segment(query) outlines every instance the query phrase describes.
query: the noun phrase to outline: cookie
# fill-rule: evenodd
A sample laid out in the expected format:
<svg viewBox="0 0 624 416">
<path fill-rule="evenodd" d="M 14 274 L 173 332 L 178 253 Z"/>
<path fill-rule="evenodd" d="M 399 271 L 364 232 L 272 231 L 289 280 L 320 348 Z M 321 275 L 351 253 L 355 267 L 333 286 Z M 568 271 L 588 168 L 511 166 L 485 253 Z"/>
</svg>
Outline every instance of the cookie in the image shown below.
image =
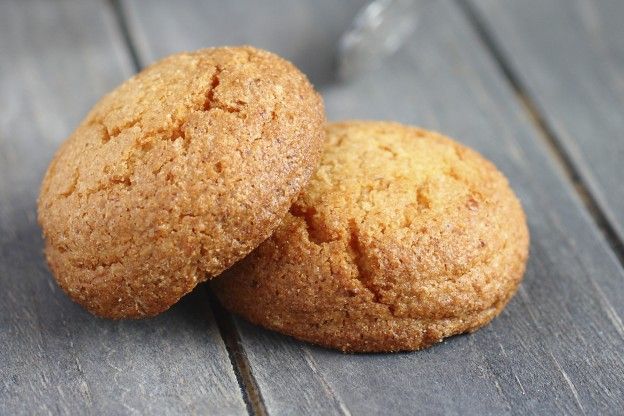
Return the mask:
<svg viewBox="0 0 624 416">
<path fill-rule="evenodd" d="M 249 47 L 224 47 L 172 55 L 152 65 L 101 99 L 57 152 L 44 177 L 38 204 L 38 215 L 45 239 L 45 251 L 49 265 L 59 284 L 72 298 L 96 315 L 114 318 L 152 316 L 168 308 L 200 282 L 220 273 L 259 245 L 276 228 L 318 163 L 325 137 L 323 101 L 302 73 L 287 61 L 271 53 Z"/>
<path fill-rule="evenodd" d="M 523 210 L 505 178 L 492 164 L 477 153 L 439 134 L 394 123 L 351 121 L 328 126 L 328 145 L 320 166 L 275 233 L 248 256 L 211 284 L 224 307 L 255 323 L 309 342 L 350 352 L 378 352 L 422 349 L 452 335 L 474 331 L 486 324 L 500 312 L 514 293 L 523 276 L 528 253 L 528 231 Z"/>
</svg>

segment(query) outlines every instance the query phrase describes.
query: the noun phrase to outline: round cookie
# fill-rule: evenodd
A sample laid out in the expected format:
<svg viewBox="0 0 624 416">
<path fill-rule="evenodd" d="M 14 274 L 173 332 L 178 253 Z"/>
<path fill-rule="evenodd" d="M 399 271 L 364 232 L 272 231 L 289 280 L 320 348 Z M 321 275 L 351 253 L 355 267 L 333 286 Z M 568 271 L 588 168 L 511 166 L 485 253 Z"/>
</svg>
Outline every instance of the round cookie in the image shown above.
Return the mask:
<svg viewBox="0 0 624 416">
<path fill-rule="evenodd" d="M 351 121 L 328 126 L 328 144 L 320 166 L 275 233 L 248 256 L 211 284 L 226 308 L 255 323 L 309 342 L 350 352 L 377 352 L 421 349 L 452 335 L 473 331 L 486 324 L 499 313 L 516 290 L 525 270 L 529 238 L 523 210 L 505 178 L 492 164 L 477 153 L 439 134 L 394 123 Z"/>
<path fill-rule="evenodd" d="M 260 244 L 277 226 L 317 165 L 325 139 L 323 106 L 321 99 L 303 74 L 287 61 L 271 53 L 249 47 L 224 47 L 172 55 L 152 65 L 101 99 L 57 152 L 44 177 L 40 194 L 38 215 L 45 239 L 45 250 L 49 265 L 61 287 L 74 299 L 96 315 L 114 318 L 151 316 L 167 309 L 199 282 L 220 273 Z"/>
</svg>

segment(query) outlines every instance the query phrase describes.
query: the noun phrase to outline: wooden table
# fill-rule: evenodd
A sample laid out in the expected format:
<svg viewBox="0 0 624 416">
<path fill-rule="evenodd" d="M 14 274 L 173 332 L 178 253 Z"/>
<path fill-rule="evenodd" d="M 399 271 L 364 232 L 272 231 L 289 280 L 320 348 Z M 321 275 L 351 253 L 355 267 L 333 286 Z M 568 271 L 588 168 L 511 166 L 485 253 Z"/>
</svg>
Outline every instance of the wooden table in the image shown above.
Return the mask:
<svg viewBox="0 0 624 416">
<path fill-rule="evenodd" d="M 334 60 L 337 40 L 364 1 L 167 1 L 1 0 L 0 5 L 0 414 L 384 414 L 624 414 L 624 23 L 624 0 L 518 0 L 422 1 L 422 22 L 405 46 L 379 70 L 349 83 L 335 82 Z M 479 150 L 507 173 L 527 212 L 532 238 L 529 268 L 519 292 L 499 318 L 475 334 L 455 337 L 420 353 L 349 355 L 318 348 L 258 328 L 224 312 L 206 287 L 200 287 L 171 310 L 154 319 L 122 322 L 97 319 L 69 300 L 55 284 L 44 262 L 35 206 L 41 177 L 56 148 L 100 96 L 157 58 L 176 51 L 243 42 L 270 49 L 295 62 L 323 93 L 329 119 L 359 118 L 390 119 L 440 130 Z"/>
</svg>

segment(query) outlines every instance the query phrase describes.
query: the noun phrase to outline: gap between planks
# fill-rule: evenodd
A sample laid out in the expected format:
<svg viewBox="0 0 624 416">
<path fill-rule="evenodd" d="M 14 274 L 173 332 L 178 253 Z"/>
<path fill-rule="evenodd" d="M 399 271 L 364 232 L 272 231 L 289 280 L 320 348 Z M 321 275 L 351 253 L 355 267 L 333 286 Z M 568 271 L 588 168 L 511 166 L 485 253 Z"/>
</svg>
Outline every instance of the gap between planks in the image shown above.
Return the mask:
<svg viewBox="0 0 624 416">
<path fill-rule="evenodd" d="M 480 16 L 478 11 L 465 0 L 454 0 L 475 31 L 478 38 L 493 58 L 494 62 L 510 85 L 515 95 L 545 144 L 552 158 L 571 183 L 587 210 L 621 265 L 624 267 L 624 241 L 619 239 L 614 228 L 609 222 L 605 214 L 586 185 L 571 159 L 561 144 L 559 139 L 554 131 L 540 112 L 536 103 L 532 100 L 506 58 L 503 52 L 488 29 L 485 20 Z"/>
<path fill-rule="evenodd" d="M 240 344 L 240 339 L 231 314 L 222 307 L 207 284 L 205 287 L 199 287 L 195 290 L 203 290 L 205 294 L 224 343 L 249 415 L 265 416 L 268 414 L 257 384 L 251 370 L 250 364 L 245 353 Z M 139 72 L 143 67 L 130 33 L 127 20 L 119 0 L 107 0 L 108 5 L 111 9 L 127 51 L 131 59 L 134 71 Z"/>
<path fill-rule="evenodd" d="M 139 72 L 142 68 L 142 66 L 136 49 L 131 38 L 127 21 L 121 5 L 120 0 L 107 0 L 108 5 L 112 9 L 112 13 L 116 21 L 125 46 L 132 63 L 135 72 Z"/>
<path fill-rule="evenodd" d="M 237 331 L 231 314 L 223 308 L 211 289 L 207 285 L 203 289 L 207 291 L 207 297 L 222 338 L 224 342 L 245 402 L 249 413 L 253 415 L 264 416 L 268 414 L 267 410 L 259 390 L 258 385 L 252 373 L 250 364 L 245 352 L 241 346 L 240 338 Z"/>
</svg>

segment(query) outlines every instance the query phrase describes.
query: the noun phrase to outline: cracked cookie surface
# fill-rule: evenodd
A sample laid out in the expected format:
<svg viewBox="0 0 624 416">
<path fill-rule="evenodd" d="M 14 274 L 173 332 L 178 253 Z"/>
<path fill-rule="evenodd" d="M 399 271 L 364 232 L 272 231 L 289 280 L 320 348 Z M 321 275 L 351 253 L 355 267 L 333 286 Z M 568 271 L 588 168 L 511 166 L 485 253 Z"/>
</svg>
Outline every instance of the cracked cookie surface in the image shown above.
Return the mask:
<svg viewBox="0 0 624 416">
<path fill-rule="evenodd" d="M 250 252 L 274 230 L 318 164 L 325 137 L 322 100 L 305 77 L 292 64 L 273 54 L 249 47 L 225 47 L 172 55 L 147 68 L 101 99 L 56 154 L 43 180 L 39 201 L 39 220 L 44 233 L 48 263 L 61 287 L 75 300 L 97 315 L 114 318 L 151 316 L 165 310 L 201 281 L 216 275 Z"/>
<path fill-rule="evenodd" d="M 225 307 L 256 323 L 303 340 L 351 352 L 395 351 L 421 349 L 452 335 L 473 331 L 486 324 L 501 311 L 515 291 L 523 275 L 528 254 L 528 231 L 521 206 L 503 175 L 492 164 L 477 153 L 439 134 L 394 123 L 353 121 L 329 124 L 327 147 L 320 166 L 275 233 L 248 256 L 211 284 Z"/>
</svg>

